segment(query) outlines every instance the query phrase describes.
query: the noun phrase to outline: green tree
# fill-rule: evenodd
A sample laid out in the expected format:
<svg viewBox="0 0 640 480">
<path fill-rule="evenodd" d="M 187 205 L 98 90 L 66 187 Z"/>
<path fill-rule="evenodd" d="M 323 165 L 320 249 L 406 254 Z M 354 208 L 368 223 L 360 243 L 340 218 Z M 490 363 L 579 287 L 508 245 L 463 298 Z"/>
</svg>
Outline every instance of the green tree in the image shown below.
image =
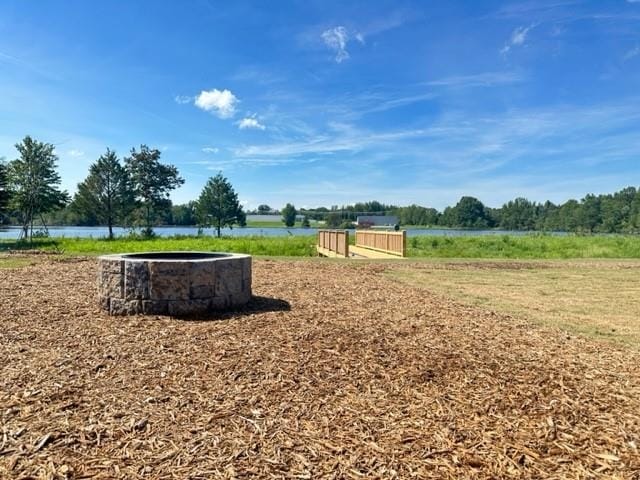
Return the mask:
<svg viewBox="0 0 640 480">
<path fill-rule="evenodd" d="M 510 201 L 503 205 L 500 212 L 500 227 L 509 230 L 530 230 L 535 229 L 538 209 L 536 204 L 525 198 L 520 197 Z"/>
<path fill-rule="evenodd" d="M 123 222 L 134 207 L 135 199 L 127 171 L 121 164 L 115 152 L 107 149 L 106 153 L 100 156 L 98 160 L 90 166 L 89 174 L 85 180 L 78 184 L 78 190 L 74 197 L 72 207 L 79 215 L 96 219 L 99 224 L 107 225 L 109 239 L 113 239 L 113 228 L 114 224 Z"/>
<path fill-rule="evenodd" d="M 271 213 L 272 210 L 270 206 L 265 204 L 262 204 L 257 207 L 258 214 L 267 214 Z"/>
<path fill-rule="evenodd" d="M 303 218 L 301 225 L 305 228 L 309 228 L 310 226 L 310 222 L 308 216 L 305 215 Z"/>
<path fill-rule="evenodd" d="M 197 224 L 196 205 L 196 201 L 190 201 L 185 204 L 173 205 L 171 211 L 171 224 L 176 225 L 187 226 L 191 226 Z"/>
<path fill-rule="evenodd" d="M 26 136 L 21 143 L 15 145 L 21 157 L 9 163 L 8 170 L 8 189 L 12 192 L 10 206 L 17 211 L 22 228 L 21 236 L 32 241 L 34 221 L 39 217 L 42 222 L 44 214 L 63 207 L 68 201 L 69 197 L 66 191 L 61 191 L 58 187 L 61 181 L 60 177 L 56 170 L 58 157 L 54 154 L 54 145 L 47 143 L 43 143 Z"/>
<path fill-rule="evenodd" d="M 206 226 L 214 226 L 217 230 L 217 237 L 221 237 L 221 229 L 227 226 L 231 227 L 236 223 L 242 226 L 246 223 L 246 217 L 239 202 L 237 195 L 229 181 L 219 172 L 216 176 L 209 179 L 202 191 L 197 201 L 197 212 L 201 225 Z"/>
<path fill-rule="evenodd" d="M 0 160 L 0 224 L 2 224 L 4 219 L 9 201 L 10 193 L 8 187 L 8 175 L 7 166 L 1 158 Z"/>
<path fill-rule="evenodd" d="M 447 207 L 443 215 L 444 219 L 447 223 L 444 224 L 454 227 L 469 228 L 486 228 L 492 226 L 492 220 L 485 206 L 476 198 L 467 196 L 463 196 L 457 204 L 453 207 Z"/>
<path fill-rule="evenodd" d="M 292 227 L 295 225 L 295 221 L 297 212 L 293 204 L 287 203 L 285 207 L 282 210 L 283 221 L 287 227 Z"/>
<path fill-rule="evenodd" d="M 153 233 L 152 227 L 154 214 L 159 213 L 171 207 L 169 199 L 170 192 L 184 183 L 184 179 L 179 176 L 177 168 L 172 165 L 162 164 L 160 160 L 161 152 L 156 149 L 150 149 L 145 145 L 141 145 L 139 152 L 133 148 L 129 157 L 125 158 L 125 167 L 129 175 L 135 198 L 140 201 L 144 214 L 144 223 L 145 227 L 143 234 L 150 237 Z"/>
</svg>

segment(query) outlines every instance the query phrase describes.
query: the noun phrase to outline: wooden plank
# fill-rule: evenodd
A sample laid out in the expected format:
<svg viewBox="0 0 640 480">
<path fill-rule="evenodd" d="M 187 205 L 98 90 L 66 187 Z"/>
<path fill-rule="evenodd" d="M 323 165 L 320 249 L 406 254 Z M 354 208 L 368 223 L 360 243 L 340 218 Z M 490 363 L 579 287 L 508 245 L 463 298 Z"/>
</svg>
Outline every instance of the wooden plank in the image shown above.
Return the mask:
<svg viewBox="0 0 640 480">
<path fill-rule="evenodd" d="M 406 256 L 406 231 L 395 232 L 383 231 L 360 230 L 356 232 L 356 246 L 394 255 L 402 257 Z"/>
<path fill-rule="evenodd" d="M 348 258 L 343 255 L 328 249 L 320 247 L 321 246 L 316 246 L 317 251 L 319 255 L 326 257 L 335 258 Z"/>
<path fill-rule="evenodd" d="M 349 249 L 351 254 L 350 258 L 354 258 L 358 257 L 362 258 L 379 259 L 400 259 L 405 258 L 396 254 L 391 254 L 368 248 L 350 245 Z"/>
</svg>

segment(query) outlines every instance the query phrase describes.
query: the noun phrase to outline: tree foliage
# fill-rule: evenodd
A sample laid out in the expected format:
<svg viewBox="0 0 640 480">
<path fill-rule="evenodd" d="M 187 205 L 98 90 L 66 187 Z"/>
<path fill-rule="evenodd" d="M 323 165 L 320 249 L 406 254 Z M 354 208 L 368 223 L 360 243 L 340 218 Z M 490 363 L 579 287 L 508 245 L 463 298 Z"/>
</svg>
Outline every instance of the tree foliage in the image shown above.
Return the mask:
<svg viewBox="0 0 640 480">
<path fill-rule="evenodd" d="M 188 203 L 184 204 L 173 205 L 171 209 L 171 217 L 170 224 L 174 225 L 187 226 L 192 226 L 198 224 L 197 218 L 197 214 L 196 209 L 197 205 L 196 201 L 189 201 Z"/>
<path fill-rule="evenodd" d="M 90 166 L 89 174 L 85 180 L 78 184 L 78 189 L 72 204 L 73 209 L 81 215 L 95 218 L 98 224 L 107 225 L 109 238 L 113 238 L 113 226 L 124 221 L 135 206 L 135 199 L 127 171 L 121 164 L 115 152 L 108 149 L 99 159 Z"/>
<path fill-rule="evenodd" d="M 293 204 L 287 203 L 285 207 L 282 210 L 283 221 L 286 227 L 294 227 L 295 223 L 297 212 Z"/>
<path fill-rule="evenodd" d="M 69 197 L 66 191 L 58 190 L 61 179 L 56 170 L 58 157 L 54 154 L 54 145 L 47 143 L 39 142 L 27 135 L 21 143 L 15 144 L 20 157 L 9 163 L 8 170 L 8 181 L 9 189 L 12 193 L 10 205 L 17 212 L 22 228 L 22 235 L 31 239 L 33 235 L 33 229 L 34 221 L 46 213 L 63 207 L 68 201 Z"/>
<path fill-rule="evenodd" d="M 209 178 L 198 199 L 196 208 L 197 214 L 200 224 L 206 227 L 211 226 L 215 227 L 217 232 L 217 236 L 221 237 L 221 229 L 225 227 L 232 227 L 235 223 L 244 226 L 246 223 L 246 216 L 239 202 L 237 195 L 229 181 L 219 172 L 215 177 Z"/>
<path fill-rule="evenodd" d="M 125 157 L 125 167 L 129 176 L 135 197 L 141 204 L 143 211 L 144 234 L 152 235 L 153 216 L 172 207 L 169 198 L 170 192 L 184 183 L 184 179 L 179 176 L 177 168 L 172 165 L 162 164 L 160 160 L 161 152 L 156 149 L 151 149 L 145 145 L 140 145 L 140 152 L 133 148 L 129 157 Z"/>
</svg>

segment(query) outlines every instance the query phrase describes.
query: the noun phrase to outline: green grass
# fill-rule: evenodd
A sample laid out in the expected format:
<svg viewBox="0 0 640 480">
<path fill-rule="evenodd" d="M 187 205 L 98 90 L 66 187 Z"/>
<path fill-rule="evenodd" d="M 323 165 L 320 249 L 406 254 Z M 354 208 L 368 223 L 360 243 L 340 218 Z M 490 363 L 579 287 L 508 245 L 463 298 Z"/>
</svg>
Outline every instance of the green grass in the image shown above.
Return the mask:
<svg viewBox="0 0 640 480">
<path fill-rule="evenodd" d="M 277 221 L 255 221 L 247 220 L 247 227 L 258 228 L 302 228 L 301 222 L 296 222 L 295 227 L 286 227 L 282 220 L 278 219 Z M 311 220 L 310 223 L 310 227 L 316 227 L 319 225 L 317 221 Z"/>
<path fill-rule="evenodd" d="M 284 224 L 281 220 L 275 221 L 255 221 L 247 220 L 246 227 L 259 228 L 285 228 Z"/>
<path fill-rule="evenodd" d="M 32 245 L 24 243 L 6 242 L 0 243 L 0 249 L 37 249 L 55 252 L 63 252 L 70 255 L 96 255 L 114 253 L 149 251 L 191 250 L 200 251 L 220 251 L 242 253 L 264 256 L 315 256 L 315 236 L 262 237 L 258 236 L 242 237 L 228 237 L 218 238 L 207 236 L 176 236 L 167 238 L 161 237 L 146 240 L 126 238 L 118 238 L 113 240 L 86 238 L 62 238 L 34 240 Z"/>
<path fill-rule="evenodd" d="M 28 258 L 22 258 L 0 257 L 0 269 L 9 268 L 19 268 L 30 265 L 37 263 L 34 259 Z"/>
<path fill-rule="evenodd" d="M 427 236 L 411 237 L 407 239 L 408 245 L 407 252 L 409 257 L 443 258 L 494 258 L 517 259 L 560 259 L 583 258 L 640 258 L 640 236 L 563 236 L 537 235 L 533 234 L 521 236 L 499 235 L 447 237 L 439 236 Z"/>
<path fill-rule="evenodd" d="M 640 258 L 640 236 L 555 236 L 541 235 L 509 236 L 488 235 L 456 237 L 429 236 L 409 237 L 407 250 L 409 257 L 416 258 L 543 259 L 615 258 Z M 226 251 L 266 256 L 289 256 L 306 257 L 315 256 L 315 236 L 311 234 L 307 236 L 288 236 L 278 237 L 260 236 L 215 238 L 210 236 L 182 236 L 166 237 L 143 240 L 132 238 L 119 238 L 115 240 L 66 238 L 44 239 L 34 240 L 34 245 L 18 244 L 13 241 L 0 241 L 0 250 L 33 248 L 82 255 L 159 250 L 187 250 Z M 350 235 L 351 244 L 355 235 Z"/>
</svg>

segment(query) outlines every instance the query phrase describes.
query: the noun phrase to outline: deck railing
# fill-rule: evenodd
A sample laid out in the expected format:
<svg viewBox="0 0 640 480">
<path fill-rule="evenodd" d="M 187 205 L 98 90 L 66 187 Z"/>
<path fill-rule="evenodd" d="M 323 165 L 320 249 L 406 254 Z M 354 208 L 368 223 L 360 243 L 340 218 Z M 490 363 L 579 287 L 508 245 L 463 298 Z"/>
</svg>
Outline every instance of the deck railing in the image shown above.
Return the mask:
<svg viewBox="0 0 640 480">
<path fill-rule="evenodd" d="M 406 231 L 395 232 L 368 230 L 356 230 L 356 235 L 355 246 L 361 247 L 386 253 L 403 257 L 406 257 Z"/>
<path fill-rule="evenodd" d="M 349 232 L 345 230 L 318 230 L 318 239 L 317 244 L 319 253 L 326 256 L 332 256 L 349 257 Z"/>
</svg>

